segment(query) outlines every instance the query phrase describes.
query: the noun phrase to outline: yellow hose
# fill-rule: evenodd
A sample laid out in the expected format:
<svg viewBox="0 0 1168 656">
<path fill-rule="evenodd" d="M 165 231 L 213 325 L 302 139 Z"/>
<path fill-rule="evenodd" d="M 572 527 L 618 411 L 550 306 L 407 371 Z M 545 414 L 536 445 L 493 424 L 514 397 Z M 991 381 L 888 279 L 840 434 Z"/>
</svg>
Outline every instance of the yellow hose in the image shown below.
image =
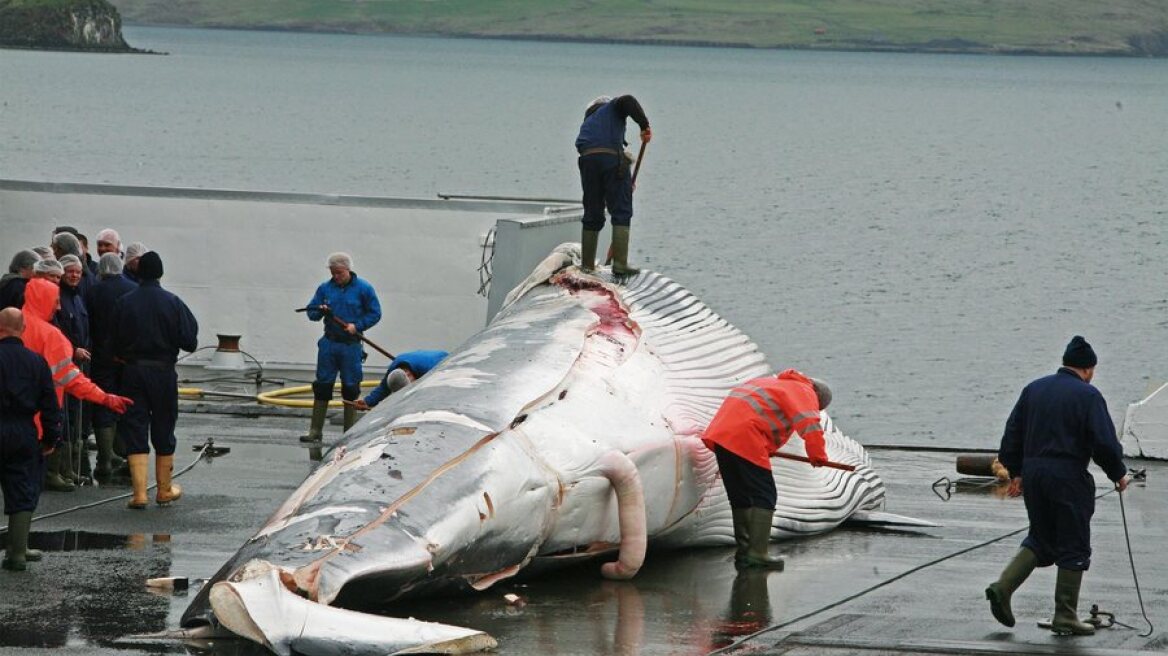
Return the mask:
<svg viewBox="0 0 1168 656">
<path fill-rule="evenodd" d="M 301 386 L 286 387 L 258 394 L 253 397 L 258 403 L 275 406 L 301 408 L 313 408 L 313 399 L 285 398 L 284 397 L 308 394 L 312 393 L 312 385 L 299 385 Z M 205 395 L 214 396 L 216 392 L 193 387 L 180 387 L 177 392 L 181 396 L 192 396 L 201 397 Z M 364 381 L 359 385 L 363 388 L 374 387 L 381 382 L 375 379 L 374 381 Z M 329 403 L 329 407 L 343 407 L 342 400 L 334 400 Z M 338 382 L 334 387 L 335 392 L 340 392 L 341 386 Z M 232 394 L 231 396 L 246 398 L 244 394 Z"/>
<path fill-rule="evenodd" d="M 313 408 L 313 399 L 288 399 L 283 397 L 312 393 L 312 385 L 300 385 L 302 386 L 287 387 L 261 393 L 256 396 L 256 400 L 262 404 L 284 407 Z M 373 381 L 364 381 L 359 385 L 363 388 L 375 387 L 379 384 L 379 380 Z M 342 400 L 333 400 L 329 402 L 329 407 L 343 407 Z M 338 382 L 334 387 L 334 392 L 340 392 L 341 386 Z"/>
</svg>

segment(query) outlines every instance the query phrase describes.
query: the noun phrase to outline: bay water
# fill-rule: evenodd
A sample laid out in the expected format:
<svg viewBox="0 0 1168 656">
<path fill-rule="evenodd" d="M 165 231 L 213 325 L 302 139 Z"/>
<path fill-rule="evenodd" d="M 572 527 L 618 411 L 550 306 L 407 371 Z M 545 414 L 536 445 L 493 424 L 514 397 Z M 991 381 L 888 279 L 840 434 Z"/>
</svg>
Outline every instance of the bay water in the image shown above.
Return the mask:
<svg viewBox="0 0 1168 656">
<path fill-rule="evenodd" d="M 832 412 L 845 432 L 868 444 L 993 449 L 1020 387 L 1032 378 L 1054 371 L 1070 336 L 1084 334 L 1101 357 L 1096 379 L 1119 423 L 1125 407 L 1168 378 L 1168 277 L 1165 272 L 1168 229 L 1168 60 L 836 53 L 128 27 L 127 40 L 167 57 L 0 50 L 0 177 L 31 180 L 427 197 L 440 193 L 578 198 L 579 188 L 573 142 L 585 106 L 594 96 L 634 93 L 654 126 L 637 188 L 633 260 L 678 280 L 759 343 L 776 369 L 795 367 L 828 380 L 836 391 Z M 266 244 L 255 244 L 256 257 L 278 259 Z M 68 220 L 93 233 L 84 216 Z"/>
</svg>

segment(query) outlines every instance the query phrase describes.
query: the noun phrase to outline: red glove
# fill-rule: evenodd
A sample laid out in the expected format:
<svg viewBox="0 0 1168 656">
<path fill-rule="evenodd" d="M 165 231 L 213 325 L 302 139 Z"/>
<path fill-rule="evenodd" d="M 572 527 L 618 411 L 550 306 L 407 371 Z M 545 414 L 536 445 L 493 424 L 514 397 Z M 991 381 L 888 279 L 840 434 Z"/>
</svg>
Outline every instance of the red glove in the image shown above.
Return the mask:
<svg viewBox="0 0 1168 656">
<path fill-rule="evenodd" d="M 130 398 L 107 393 L 103 405 L 117 414 L 124 414 L 128 408 L 134 404 Z"/>
</svg>

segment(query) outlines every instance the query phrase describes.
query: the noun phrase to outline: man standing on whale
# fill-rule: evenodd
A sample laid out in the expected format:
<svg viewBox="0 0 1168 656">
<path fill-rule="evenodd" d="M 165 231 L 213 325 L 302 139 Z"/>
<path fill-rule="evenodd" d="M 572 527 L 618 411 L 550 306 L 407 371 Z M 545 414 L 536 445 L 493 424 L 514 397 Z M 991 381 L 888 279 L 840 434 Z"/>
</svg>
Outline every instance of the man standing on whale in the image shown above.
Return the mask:
<svg viewBox="0 0 1168 656">
<path fill-rule="evenodd" d="M 640 271 L 628 265 L 629 232 L 633 209 L 632 199 L 633 187 L 628 160 L 625 155 L 625 128 L 627 119 L 632 118 L 641 129 L 640 136 L 643 145 L 651 140 L 652 134 L 648 120 L 639 102 L 631 95 L 624 95 L 614 99 L 607 96 L 598 97 L 588 105 L 575 145 L 579 155 L 578 162 L 583 192 L 582 268 L 591 271 L 594 267 L 599 235 L 605 224 L 605 207 L 612 217 L 613 273 L 619 275 L 635 275 Z"/>
</svg>

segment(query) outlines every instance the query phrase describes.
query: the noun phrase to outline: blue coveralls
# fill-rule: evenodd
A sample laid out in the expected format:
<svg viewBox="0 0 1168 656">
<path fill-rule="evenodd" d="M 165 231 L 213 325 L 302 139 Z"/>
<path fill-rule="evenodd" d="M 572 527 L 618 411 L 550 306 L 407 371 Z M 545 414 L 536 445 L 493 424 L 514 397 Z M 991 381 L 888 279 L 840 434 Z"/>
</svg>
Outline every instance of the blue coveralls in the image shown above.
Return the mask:
<svg viewBox="0 0 1168 656">
<path fill-rule="evenodd" d="M 585 230 L 599 231 L 605 226 L 605 206 L 611 216 L 613 225 L 629 227 L 633 213 L 631 173 L 623 161 L 626 119 L 630 116 L 624 109 L 628 96 L 623 96 L 604 104 L 586 116 L 581 126 L 575 145 L 580 156 L 578 160 L 583 194 L 582 202 L 584 209 L 583 226 Z M 641 128 L 648 127 L 647 120 Z M 588 152 L 597 150 L 604 152 Z"/>
<path fill-rule="evenodd" d="M 998 457 L 1013 477 L 1023 478 L 1023 494 L 1030 524 L 1029 533 L 1022 544 L 1036 555 L 1041 568 L 1056 563 L 1060 569 L 1084 571 L 1090 567 L 1090 522 L 1094 509 L 1095 485 L 1087 467 L 1091 459 L 1100 466 L 1111 481 L 1118 482 L 1126 475 L 1127 470 L 1122 458 L 1122 450 L 1102 394 L 1070 369 L 1060 368 L 1057 373 L 1035 380 L 1024 388 L 1007 422 Z"/>
<path fill-rule="evenodd" d="M 38 502 L 44 475 L 45 464 L 34 418 L 39 411 L 43 435 L 43 444 L 57 446 L 61 440 L 61 414 L 48 365 L 41 356 L 24 347 L 22 341 L 15 337 L 0 338 L 0 489 L 3 493 L 5 514 L 34 511 Z"/>
<path fill-rule="evenodd" d="M 118 435 L 126 446 L 127 454 L 149 454 L 151 444 L 157 455 L 173 455 L 176 447 L 175 429 L 178 407 L 176 363 L 179 350 L 193 352 L 197 347 L 197 321 L 185 303 L 175 295 L 161 287 L 158 280 L 142 280 L 137 288 L 121 297 L 115 304 L 116 321 L 113 339 L 115 356 L 124 362 L 118 393 L 132 399 L 134 403 L 117 422 Z"/>
<path fill-rule="evenodd" d="M 90 322 L 88 310 L 83 298 L 83 283 L 87 280 L 88 272 L 86 271 L 77 287 L 71 287 L 63 282 L 59 284 L 60 292 L 59 300 L 60 306 L 54 317 L 54 322 L 75 348 L 90 349 Z M 64 430 L 67 438 L 71 439 L 88 434 L 93 405 L 78 399 L 73 399 L 67 396 L 65 401 L 66 419 Z M 74 360 L 81 372 L 88 374 L 91 364 Z"/>
<path fill-rule="evenodd" d="M 405 365 L 413 372 L 416 378 L 420 378 L 436 366 L 447 356 L 448 352 L 440 350 L 415 350 L 398 355 L 389 365 L 379 385 L 364 398 L 365 402 L 372 408 L 390 395 L 388 380 L 389 375 L 395 370 Z"/>
<path fill-rule="evenodd" d="M 317 308 L 322 305 L 328 305 L 332 316 L 355 325 L 358 332 L 362 333 L 376 325 L 382 317 L 380 304 L 375 291 L 371 285 L 351 270 L 349 283 L 339 286 L 331 278 L 319 286 L 307 307 L 308 318 L 313 321 L 324 320 L 324 333 L 318 341 L 318 352 L 316 376 L 313 386 L 314 398 L 318 400 L 331 400 L 333 387 L 339 371 L 341 379 L 343 399 L 353 401 L 359 397 L 362 372 L 363 349 L 359 337 L 349 334 L 330 317 L 325 320 L 325 314 Z"/>
<path fill-rule="evenodd" d="M 138 285 L 122 275 L 107 275 L 85 292 L 84 298 L 89 311 L 89 325 L 92 357 L 90 379 L 103 390 L 110 393 L 120 393 L 118 385 L 122 367 L 114 358 L 113 334 L 116 328 L 116 303 L 124 295 L 136 289 Z M 93 425 L 97 428 L 113 427 L 117 422 L 117 415 L 104 406 L 94 405 Z"/>
</svg>

